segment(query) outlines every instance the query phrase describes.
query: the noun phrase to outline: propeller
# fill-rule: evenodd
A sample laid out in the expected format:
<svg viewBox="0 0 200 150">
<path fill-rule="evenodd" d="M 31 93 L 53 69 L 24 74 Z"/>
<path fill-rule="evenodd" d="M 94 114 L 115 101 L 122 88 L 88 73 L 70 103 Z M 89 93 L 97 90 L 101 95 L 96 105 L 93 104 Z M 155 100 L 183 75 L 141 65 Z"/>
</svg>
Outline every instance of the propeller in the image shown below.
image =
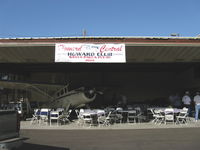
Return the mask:
<svg viewBox="0 0 200 150">
<path fill-rule="evenodd" d="M 74 90 L 77 92 L 82 92 L 90 94 L 98 94 L 103 95 L 101 94 L 105 93 L 99 90 L 96 90 L 96 88 L 86 87 L 81 87 L 81 88 Z"/>
</svg>

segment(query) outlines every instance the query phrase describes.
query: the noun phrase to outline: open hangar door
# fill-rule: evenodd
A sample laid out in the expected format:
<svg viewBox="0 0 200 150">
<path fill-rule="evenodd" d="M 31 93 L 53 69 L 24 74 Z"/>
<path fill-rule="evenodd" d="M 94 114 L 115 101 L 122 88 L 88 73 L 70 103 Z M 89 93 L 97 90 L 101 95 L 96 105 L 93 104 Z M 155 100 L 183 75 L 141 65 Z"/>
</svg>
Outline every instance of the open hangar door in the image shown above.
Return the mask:
<svg viewBox="0 0 200 150">
<path fill-rule="evenodd" d="M 185 90 L 189 90 L 193 93 L 200 88 L 200 63 L 194 62 L 196 63 L 135 63 L 113 64 L 67 64 L 63 63 L 55 64 L 7 64 L 1 65 L 2 70 L 9 68 L 9 74 L 19 74 L 24 77 L 19 80 L 35 83 L 48 83 L 64 85 L 69 84 L 69 91 L 83 86 L 88 87 L 94 87 L 98 90 L 103 92 L 103 95 L 98 95 L 94 102 L 89 105 L 96 107 L 103 107 L 111 105 L 117 105 L 118 102 L 121 101 L 121 95 L 126 96 L 127 102 L 129 104 L 145 103 L 149 104 L 162 105 L 167 105 L 167 99 L 169 95 L 178 92 L 181 96 Z M 48 98 L 36 93 L 31 93 L 31 100 L 34 101 L 38 100 L 41 101 L 48 101 Z"/>
<path fill-rule="evenodd" d="M 78 88 L 82 86 L 91 86 L 103 91 L 104 95 L 99 95 L 92 105 L 104 106 L 107 105 L 116 105 L 120 99 L 120 95 L 124 95 L 127 99 L 127 103 L 131 104 L 138 103 L 152 103 L 156 104 L 161 103 L 165 103 L 169 95 L 175 92 L 178 92 L 182 95 L 185 90 L 191 90 L 192 93 L 200 87 L 199 75 L 200 61 L 200 46 L 175 44 L 168 45 L 158 44 L 126 44 L 126 63 L 101 63 L 92 64 L 88 63 L 54 63 L 54 50 L 55 48 L 53 44 L 39 46 L 29 45 L 25 44 L 25 46 L 19 46 L 11 47 L 13 46 L 0 47 L 0 52 L 1 56 L 0 60 L 1 72 L 9 74 L 17 74 L 21 81 L 42 82 L 56 83 L 64 85 L 69 83 L 69 89 Z M 31 95 L 32 100 L 45 100 L 45 98 L 35 94 Z"/>
</svg>

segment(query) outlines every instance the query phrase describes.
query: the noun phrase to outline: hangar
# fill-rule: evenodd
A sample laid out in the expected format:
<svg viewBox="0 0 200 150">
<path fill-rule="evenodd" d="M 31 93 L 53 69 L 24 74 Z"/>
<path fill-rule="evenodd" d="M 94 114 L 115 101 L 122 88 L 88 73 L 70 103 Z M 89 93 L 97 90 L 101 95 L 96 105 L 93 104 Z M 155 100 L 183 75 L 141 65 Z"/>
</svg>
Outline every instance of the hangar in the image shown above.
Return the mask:
<svg viewBox="0 0 200 150">
<path fill-rule="evenodd" d="M 200 89 L 200 37 L 56 37 L 48 38 L 8 38 L 0 39 L 0 80 L 16 81 L 38 83 L 45 83 L 62 85 L 69 84 L 69 88 L 71 89 L 83 86 L 95 87 L 105 91 L 103 95 L 97 97 L 93 105 L 115 105 L 119 99 L 119 95 L 125 95 L 129 104 L 136 103 L 165 103 L 167 98 L 171 93 L 178 92 L 181 94 L 186 90 L 190 90 L 193 92 Z M 125 43 L 126 63 L 85 63 L 55 62 L 55 43 L 80 43 L 107 44 L 111 43 L 115 44 L 120 43 Z M 13 88 L 8 89 L 3 87 L 5 85 L 0 84 L 1 89 L 0 101 L 5 102 L 12 101 L 20 97 L 24 96 L 28 97 L 31 101 L 45 101 L 49 98 L 32 91 L 32 92 L 23 91 Z"/>
</svg>

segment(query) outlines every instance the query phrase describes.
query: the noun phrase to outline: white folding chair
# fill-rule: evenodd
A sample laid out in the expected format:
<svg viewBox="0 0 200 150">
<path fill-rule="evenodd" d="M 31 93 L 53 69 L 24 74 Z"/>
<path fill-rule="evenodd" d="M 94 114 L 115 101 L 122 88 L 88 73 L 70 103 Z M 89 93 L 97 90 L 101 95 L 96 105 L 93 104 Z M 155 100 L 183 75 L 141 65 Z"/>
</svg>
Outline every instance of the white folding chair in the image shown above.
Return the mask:
<svg viewBox="0 0 200 150">
<path fill-rule="evenodd" d="M 165 116 L 165 124 L 169 123 L 173 123 L 174 125 L 175 120 L 174 113 L 174 109 L 172 108 L 167 108 L 164 110 Z"/>
<path fill-rule="evenodd" d="M 40 115 L 40 124 L 44 123 L 47 124 L 48 124 L 48 118 L 50 110 L 51 109 L 44 108 L 42 110 L 41 108 Z"/>
<path fill-rule="evenodd" d="M 60 115 L 59 116 L 58 120 L 59 119 L 58 121 L 62 124 L 65 124 L 69 122 L 70 122 L 69 118 L 72 111 L 71 109 L 66 112 L 64 112 Z"/>
<path fill-rule="evenodd" d="M 142 111 L 140 107 L 136 107 L 135 109 L 137 113 L 137 117 L 138 123 L 140 123 L 145 120 L 146 120 L 146 116 L 144 116 Z"/>
<path fill-rule="evenodd" d="M 164 123 L 165 117 L 161 112 L 163 112 L 159 109 L 151 109 L 151 111 L 153 115 L 154 119 L 151 121 L 156 124 L 160 124 Z"/>
<path fill-rule="evenodd" d="M 188 108 L 183 108 L 180 112 L 178 116 L 176 116 L 176 124 L 181 124 L 179 125 L 186 124 L 187 124 L 188 118 Z"/>
<path fill-rule="evenodd" d="M 110 116 L 112 112 L 111 110 L 108 114 L 109 115 L 102 115 L 98 117 L 98 124 L 100 128 L 101 124 L 103 126 L 109 126 L 111 124 L 111 120 Z"/>
<path fill-rule="evenodd" d="M 109 126 L 111 124 L 111 120 L 110 116 L 112 113 L 112 111 L 110 111 L 106 117 L 103 124 L 106 126 Z"/>
<path fill-rule="evenodd" d="M 31 122 L 29 123 L 34 124 L 39 123 L 39 119 L 37 115 L 33 114 L 31 120 Z"/>
<path fill-rule="evenodd" d="M 34 111 L 34 115 L 33 113 L 31 120 L 31 124 L 39 123 L 39 118 L 40 120 L 39 116 L 40 118 L 39 114 L 40 116 L 40 110 L 39 109 L 35 109 Z"/>
<path fill-rule="evenodd" d="M 136 110 L 130 110 L 132 111 L 128 111 L 127 120 L 128 123 L 132 123 L 130 122 L 136 123 L 137 113 L 136 115 Z"/>
<path fill-rule="evenodd" d="M 122 111 L 124 110 L 118 110 L 117 112 L 116 110 L 115 119 L 115 123 L 122 123 L 123 117 L 123 112 Z"/>
<path fill-rule="evenodd" d="M 77 122 L 76 122 L 78 126 L 83 126 L 84 124 L 84 120 L 83 115 L 79 113 L 78 117 L 77 115 L 78 119 Z"/>
<path fill-rule="evenodd" d="M 93 122 L 92 117 L 90 113 L 84 113 L 83 116 L 84 125 L 90 124 L 88 125 L 91 126 L 92 124 L 92 120 Z"/>
<path fill-rule="evenodd" d="M 57 111 L 51 111 L 50 114 L 50 125 L 52 125 L 52 122 L 55 121 L 56 121 L 58 127 L 59 121 L 59 112 Z"/>
</svg>

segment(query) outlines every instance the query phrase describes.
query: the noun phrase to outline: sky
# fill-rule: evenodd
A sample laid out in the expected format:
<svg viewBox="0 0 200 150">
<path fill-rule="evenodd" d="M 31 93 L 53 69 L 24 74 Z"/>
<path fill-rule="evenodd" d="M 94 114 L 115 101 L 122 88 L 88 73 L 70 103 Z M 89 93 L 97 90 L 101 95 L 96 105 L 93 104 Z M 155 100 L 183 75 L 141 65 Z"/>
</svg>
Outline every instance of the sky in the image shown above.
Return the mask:
<svg viewBox="0 0 200 150">
<path fill-rule="evenodd" d="M 0 38 L 27 37 L 61 37 L 82 36 L 83 30 L 86 30 L 86 35 L 89 36 L 170 36 L 171 33 L 176 33 L 183 37 L 195 37 L 200 34 L 200 0 L 0 0 Z"/>
</svg>

